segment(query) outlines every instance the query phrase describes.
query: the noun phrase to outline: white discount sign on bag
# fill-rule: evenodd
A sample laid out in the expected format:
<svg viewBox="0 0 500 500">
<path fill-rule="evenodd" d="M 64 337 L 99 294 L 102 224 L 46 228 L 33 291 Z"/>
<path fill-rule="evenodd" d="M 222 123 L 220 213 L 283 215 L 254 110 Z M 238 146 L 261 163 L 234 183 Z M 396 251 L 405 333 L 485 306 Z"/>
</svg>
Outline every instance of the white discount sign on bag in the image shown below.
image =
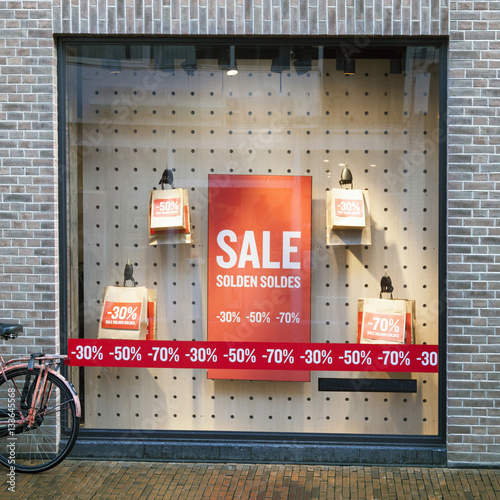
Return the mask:
<svg viewBox="0 0 500 500">
<path fill-rule="evenodd" d="M 399 343 L 404 343 L 406 318 L 406 310 L 405 301 L 401 300 L 369 299 L 364 300 L 362 331 L 362 337 L 364 340 L 379 341 L 389 341 Z"/>
<path fill-rule="evenodd" d="M 165 218 L 167 219 L 181 216 L 181 201 L 180 197 L 170 199 L 155 199 L 153 206 L 153 214 L 155 218 Z"/>
<path fill-rule="evenodd" d="M 142 311 L 142 302 L 129 302 L 125 303 L 121 302 L 106 301 L 104 304 L 104 309 L 102 317 L 102 327 L 109 329 L 125 329 L 134 330 L 139 328 L 140 318 Z"/>
<path fill-rule="evenodd" d="M 335 189 L 331 190 L 332 215 L 331 226 L 334 228 L 354 228 L 361 229 L 366 226 L 365 213 L 365 204 L 362 190 Z"/>
</svg>

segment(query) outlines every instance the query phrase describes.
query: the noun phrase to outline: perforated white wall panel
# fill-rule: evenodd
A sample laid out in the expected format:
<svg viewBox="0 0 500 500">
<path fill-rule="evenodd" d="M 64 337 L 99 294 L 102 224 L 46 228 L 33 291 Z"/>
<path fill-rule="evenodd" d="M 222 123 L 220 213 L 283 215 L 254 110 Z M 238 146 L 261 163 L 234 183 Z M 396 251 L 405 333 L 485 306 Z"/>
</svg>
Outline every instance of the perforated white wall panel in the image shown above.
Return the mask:
<svg viewBox="0 0 500 500">
<path fill-rule="evenodd" d="M 122 284 L 124 265 L 130 258 L 138 284 L 158 289 L 158 340 L 206 340 L 207 177 L 208 173 L 311 175 L 313 179 L 312 342 L 356 342 L 358 297 L 378 297 L 380 279 L 386 271 L 395 285 L 395 297 L 417 300 L 416 342 L 433 344 L 438 342 L 438 87 L 437 66 L 419 60 L 407 74 L 389 74 L 389 61 L 358 60 L 356 75 L 347 77 L 335 69 L 335 60 L 314 61 L 312 72 L 298 76 L 295 72 L 269 73 L 269 61 L 245 67 L 242 60 L 238 77 L 224 77 L 213 62 L 207 61 L 191 77 L 180 69 L 174 74 L 130 68 L 113 75 L 104 69 L 84 66 L 79 134 L 70 136 L 71 147 L 80 152 L 81 215 L 85 337 L 96 338 L 102 296 L 105 285 Z M 205 370 L 85 368 L 85 426 L 95 428 L 163 429 L 436 435 L 438 408 L 437 375 L 312 372 L 311 383 L 231 381 L 207 380 Z M 326 247 L 325 212 L 326 189 L 337 187 L 342 163 L 347 163 L 354 176 L 354 187 L 370 190 L 372 246 Z M 165 166 L 174 169 L 175 186 L 189 189 L 194 244 L 188 245 L 149 247 L 147 218 L 149 190 L 157 185 Z M 417 394 L 351 393 L 317 392 L 317 378 L 332 377 L 417 378 Z M 69 102 L 75 114 L 78 102 Z"/>
</svg>

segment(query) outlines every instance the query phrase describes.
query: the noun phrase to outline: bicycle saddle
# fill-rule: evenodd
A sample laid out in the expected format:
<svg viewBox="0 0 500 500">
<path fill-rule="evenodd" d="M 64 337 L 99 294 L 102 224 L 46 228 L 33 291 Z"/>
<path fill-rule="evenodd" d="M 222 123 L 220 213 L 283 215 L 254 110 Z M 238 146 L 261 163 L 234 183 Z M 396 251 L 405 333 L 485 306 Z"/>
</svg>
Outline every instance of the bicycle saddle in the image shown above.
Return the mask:
<svg viewBox="0 0 500 500">
<path fill-rule="evenodd" d="M 14 325 L 10 324 L 0 323 L 0 335 L 3 339 L 7 340 L 8 339 L 13 339 L 17 337 L 19 333 L 23 332 L 23 326 L 19 324 Z"/>
</svg>

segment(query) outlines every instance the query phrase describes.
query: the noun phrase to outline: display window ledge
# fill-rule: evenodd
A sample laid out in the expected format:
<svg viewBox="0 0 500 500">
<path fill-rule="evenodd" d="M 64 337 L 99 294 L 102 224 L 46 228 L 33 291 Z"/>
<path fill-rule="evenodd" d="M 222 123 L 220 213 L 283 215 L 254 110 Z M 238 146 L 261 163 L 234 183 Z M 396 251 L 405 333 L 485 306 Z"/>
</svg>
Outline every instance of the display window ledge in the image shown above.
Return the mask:
<svg viewBox="0 0 500 500">
<path fill-rule="evenodd" d="M 439 438 L 429 437 L 425 439 L 408 436 L 362 436 L 298 434 L 279 434 L 191 432 L 178 432 L 118 431 L 109 429 L 99 431 L 83 430 L 69 458 L 82 459 L 138 460 L 189 462 L 292 463 L 302 463 L 331 465 L 338 464 L 374 465 L 395 464 L 418 466 L 444 466 L 447 462 L 446 446 Z"/>
</svg>

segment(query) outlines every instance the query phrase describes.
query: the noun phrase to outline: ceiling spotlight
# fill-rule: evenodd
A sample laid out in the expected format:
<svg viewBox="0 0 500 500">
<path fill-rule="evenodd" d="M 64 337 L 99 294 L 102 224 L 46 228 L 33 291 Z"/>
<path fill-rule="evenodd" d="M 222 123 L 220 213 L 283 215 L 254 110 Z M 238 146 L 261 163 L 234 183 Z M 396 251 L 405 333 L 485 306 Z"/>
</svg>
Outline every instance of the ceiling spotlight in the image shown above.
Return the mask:
<svg viewBox="0 0 500 500">
<path fill-rule="evenodd" d="M 390 74 L 401 74 L 402 72 L 402 60 L 400 59 L 391 59 L 390 62 Z"/>
<path fill-rule="evenodd" d="M 153 46 L 153 51 L 152 51 L 155 70 L 166 72 L 175 73 L 175 69 L 173 56 L 170 47 L 160 46 Z"/>
<path fill-rule="evenodd" d="M 182 48 L 182 52 L 184 53 L 185 59 L 181 64 L 181 66 L 186 73 L 190 76 L 193 76 L 197 68 L 196 52 L 194 46 L 187 46 Z"/>
<path fill-rule="evenodd" d="M 311 71 L 312 65 L 312 53 L 310 49 L 306 47 L 301 47 L 294 52 L 293 64 L 295 68 L 297 75 L 301 75 L 306 74 Z"/>
<path fill-rule="evenodd" d="M 235 58 L 235 46 L 231 45 L 229 49 L 229 64 L 227 68 L 226 74 L 229 76 L 234 76 L 238 74 L 238 71 Z"/>
<path fill-rule="evenodd" d="M 121 46 L 109 45 L 104 47 L 101 61 L 101 67 L 108 70 L 111 74 L 119 74 L 122 70 L 122 63 L 121 61 L 127 58 L 125 47 Z"/>
<path fill-rule="evenodd" d="M 279 51 L 277 56 L 273 57 L 270 70 L 271 72 L 280 73 L 284 70 L 289 70 L 290 68 L 291 51 L 290 47 L 279 46 Z"/>
<path fill-rule="evenodd" d="M 121 62 L 119 61 L 114 61 L 112 64 L 111 62 L 108 68 L 110 73 L 113 74 L 117 74 L 121 73 Z"/>
<path fill-rule="evenodd" d="M 353 59 L 348 58 L 344 59 L 343 67 L 344 75 L 351 75 L 355 74 L 355 60 Z"/>
</svg>

